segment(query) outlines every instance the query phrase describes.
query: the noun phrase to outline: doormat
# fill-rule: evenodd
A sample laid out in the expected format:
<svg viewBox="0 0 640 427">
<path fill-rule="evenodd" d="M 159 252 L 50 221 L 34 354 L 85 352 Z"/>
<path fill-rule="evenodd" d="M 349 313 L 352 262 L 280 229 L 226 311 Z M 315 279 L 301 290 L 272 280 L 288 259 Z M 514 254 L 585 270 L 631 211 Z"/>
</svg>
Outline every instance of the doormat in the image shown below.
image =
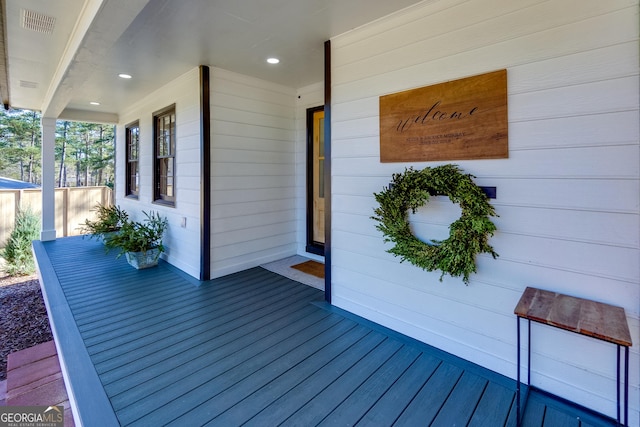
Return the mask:
<svg viewBox="0 0 640 427">
<path fill-rule="evenodd" d="M 325 275 L 324 269 L 326 265 L 315 261 L 311 260 L 302 263 L 291 266 L 293 268 L 308 274 L 324 279 Z"/>
</svg>

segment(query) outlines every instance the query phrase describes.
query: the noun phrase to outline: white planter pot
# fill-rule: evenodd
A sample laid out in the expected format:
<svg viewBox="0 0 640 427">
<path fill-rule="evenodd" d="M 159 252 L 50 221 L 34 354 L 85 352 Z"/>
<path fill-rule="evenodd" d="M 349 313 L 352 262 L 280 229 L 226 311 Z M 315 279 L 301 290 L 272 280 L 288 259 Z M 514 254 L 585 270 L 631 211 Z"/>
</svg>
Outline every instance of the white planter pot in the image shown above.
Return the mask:
<svg viewBox="0 0 640 427">
<path fill-rule="evenodd" d="M 137 269 L 143 269 L 153 267 L 157 265 L 160 254 L 160 248 L 155 248 L 142 252 L 129 252 L 125 253 L 128 263 Z"/>
</svg>

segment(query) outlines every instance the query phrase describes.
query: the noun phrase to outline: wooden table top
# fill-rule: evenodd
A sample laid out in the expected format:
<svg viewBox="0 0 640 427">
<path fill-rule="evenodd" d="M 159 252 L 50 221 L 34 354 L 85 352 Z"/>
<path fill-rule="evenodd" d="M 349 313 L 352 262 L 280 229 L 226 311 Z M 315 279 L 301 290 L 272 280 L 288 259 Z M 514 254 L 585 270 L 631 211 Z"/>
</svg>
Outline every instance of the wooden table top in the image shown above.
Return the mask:
<svg viewBox="0 0 640 427">
<path fill-rule="evenodd" d="M 527 286 L 514 311 L 517 316 L 584 335 L 589 336 L 620 345 L 630 347 L 632 343 L 625 312 L 623 308 L 603 303 L 556 293 Z"/>
</svg>

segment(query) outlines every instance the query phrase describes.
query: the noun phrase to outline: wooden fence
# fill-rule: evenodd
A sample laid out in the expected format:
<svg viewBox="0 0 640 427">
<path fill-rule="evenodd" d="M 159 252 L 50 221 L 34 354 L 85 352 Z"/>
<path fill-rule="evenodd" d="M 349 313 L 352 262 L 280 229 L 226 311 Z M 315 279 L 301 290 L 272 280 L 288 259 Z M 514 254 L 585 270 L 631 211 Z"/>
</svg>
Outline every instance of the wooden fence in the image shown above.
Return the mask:
<svg viewBox="0 0 640 427">
<path fill-rule="evenodd" d="M 80 228 L 86 219 L 95 219 L 95 214 L 91 210 L 99 203 L 110 206 L 113 202 L 112 189 L 102 186 L 97 187 L 71 187 L 55 189 L 55 220 L 56 236 L 61 237 L 81 234 Z M 16 213 L 19 208 L 30 208 L 40 216 L 42 207 L 41 189 L 24 189 L 20 190 L 0 190 L 0 247 L 4 247 L 9 236 L 14 227 Z"/>
</svg>

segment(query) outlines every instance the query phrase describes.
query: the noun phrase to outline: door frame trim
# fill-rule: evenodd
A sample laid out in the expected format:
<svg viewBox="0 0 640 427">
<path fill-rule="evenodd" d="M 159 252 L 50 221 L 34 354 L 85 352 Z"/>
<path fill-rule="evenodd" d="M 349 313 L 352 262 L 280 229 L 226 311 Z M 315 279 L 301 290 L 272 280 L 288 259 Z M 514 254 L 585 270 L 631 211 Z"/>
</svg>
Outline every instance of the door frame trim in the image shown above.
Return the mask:
<svg viewBox="0 0 640 427">
<path fill-rule="evenodd" d="M 325 245 L 315 242 L 313 238 L 314 216 L 313 202 L 314 197 L 313 190 L 314 168 L 313 154 L 314 144 L 314 114 L 319 111 L 324 111 L 324 105 L 315 107 L 308 108 L 306 114 L 307 138 L 306 169 L 306 194 L 307 198 L 306 209 L 306 251 L 317 255 L 324 256 L 325 252 Z"/>
</svg>

